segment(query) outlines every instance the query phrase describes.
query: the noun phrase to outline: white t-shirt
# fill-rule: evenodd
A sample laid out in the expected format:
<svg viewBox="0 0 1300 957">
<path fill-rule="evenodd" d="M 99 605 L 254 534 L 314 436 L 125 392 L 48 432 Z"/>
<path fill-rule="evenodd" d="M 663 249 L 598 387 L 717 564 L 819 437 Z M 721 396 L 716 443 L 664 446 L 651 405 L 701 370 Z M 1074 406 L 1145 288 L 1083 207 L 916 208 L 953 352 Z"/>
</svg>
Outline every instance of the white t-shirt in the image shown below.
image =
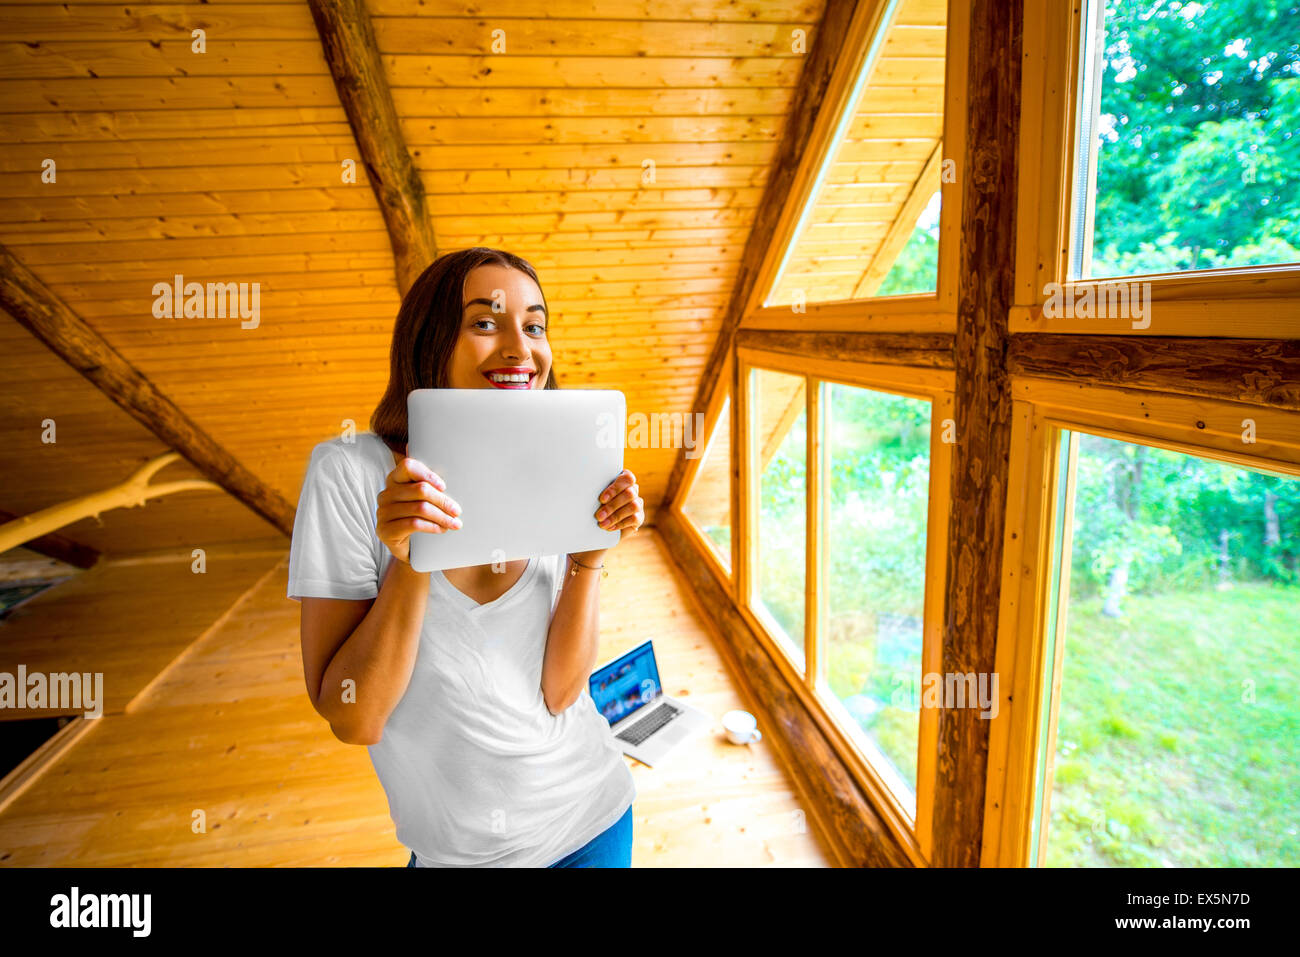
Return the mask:
<svg viewBox="0 0 1300 957">
<path fill-rule="evenodd" d="M 541 670 L 549 625 L 562 585 L 562 555 L 531 558 L 522 576 L 503 596 L 482 606 L 453 586 L 439 570 L 430 574 L 430 589 L 417 657 L 407 690 L 386 721 L 380 741 L 367 749 L 387 796 L 398 840 L 415 852 L 418 866 L 547 866 L 578 849 L 619 820 L 636 797 L 635 783 L 608 726 L 584 687 L 577 701 L 558 716 L 548 712 L 541 689 Z M 288 597 L 374 598 L 392 555 L 376 535 L 377 497 L 395 464 L 391 452 L 374 432 L 362 432 L 349 444 L 338 438 L 314 447 L 299 500 L 289 559 Z"/>
</svg>

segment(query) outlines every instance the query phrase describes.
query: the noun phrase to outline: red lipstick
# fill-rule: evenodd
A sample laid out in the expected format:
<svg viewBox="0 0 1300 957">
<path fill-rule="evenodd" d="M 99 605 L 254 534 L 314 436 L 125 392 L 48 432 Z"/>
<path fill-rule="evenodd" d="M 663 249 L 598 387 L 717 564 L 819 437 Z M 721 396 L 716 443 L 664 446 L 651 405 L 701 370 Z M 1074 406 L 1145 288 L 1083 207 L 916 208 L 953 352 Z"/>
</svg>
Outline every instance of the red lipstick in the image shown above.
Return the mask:
<svg viewBox="0 0 1300 957">
<path fill-rule="evenodd" d="M 534 369 L 523 367 L 500 367 L 493 369 L 487 370 L 482 374 L 495 388 L 508 389 L 529 389 L 537 373 Z M 496 381 L 492 378 L 492 374 L 515 376 L 527 374 L 528 378 L 524 381 Z"/>
</svg>

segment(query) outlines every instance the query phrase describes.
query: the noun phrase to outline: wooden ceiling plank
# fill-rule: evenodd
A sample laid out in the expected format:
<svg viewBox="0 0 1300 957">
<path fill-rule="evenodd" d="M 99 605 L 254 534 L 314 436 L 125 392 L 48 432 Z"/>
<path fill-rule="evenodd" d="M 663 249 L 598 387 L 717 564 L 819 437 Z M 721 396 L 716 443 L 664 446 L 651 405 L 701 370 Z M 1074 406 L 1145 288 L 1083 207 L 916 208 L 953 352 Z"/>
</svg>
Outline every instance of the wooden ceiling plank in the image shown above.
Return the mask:
<svg viewBox="0 0 1300 957">
<path fill-rule="evenodd" d="M 319 76 L 172 76 L 162 81 L 136 78 L 100 77 L 89 83 L 84 75 L 73 78 L 32 78 L 0 80 L 0 101 L 12 111 L 16 104 L 41 105 L 41 109 L 30 112 L 147 110 L 238 109 L 246 108 L 338 107 L 338 97 L 324 73 Z"/>
<path fill-rule="evenodd" d="M 916 138 L 935 140 L 941 137 L 943 123 L 942 102 L 938 100 L 931 111 L 911 113 L 895 112 L 883 113 L 859 112 L 850 123 L 845 136 L 846 141 L 862 141 Z"/>
<path fill-rule="evenodd" d="M 125 194 L 96 196 L 93 200 L 84 196 L 60 196 L 13 198 L 0 205 L 0 223 L 17 222 L 52 222 L 93 216 L 96 222 L 146 217 L 217 215 L 276 212 L 280 213 L 373 210 L 373 200 L 367 193 L 345 186 L 281 190 L 231 190 L 142 195 Z"/>
<path fill-rule="evenodd" d="M 829 205 L 851 205 L 859 203 L 892 202 L 902 203 L 910 193 L 910 184 L 888 183 L 845 183 L 824 186 L 822 192 L 823 200 Z"/>
<path fill-rule="evenodd" d="M 889 228 L 887 223 L 864 224 L 844 226 L 832 224 L 811 223 L 805 230 L 804 235 L 811 243 L 841 241 L 858 242 L 875 237 L 883 238 Z M 802 249 L 802 242 L 798 248 Z"/>
<path fill-rule="evenodd" d="M 145 169 L 113 169 L 108 176 L 105 170 L 74 169 L 60 172 L 58 182 L 45 185 L 42 192 L 49 196 L 114 196 L 124 194 L 169 194 L 187 191 L 238 190 L 256 182 L 260 188 L 277 190 L 314 189 L 339 184 L 342 166 L 337 162 L 323 163 L 270 163 L 199 167 L 176 167 Z M 0 173 L 0 198 L 23 198 L 32 196 L 32 173 L 28 172 Z M 359 165 L 357 169 L 358 186 L 367 182 L 364 171 Z"/>
<path fill-rule="evenodd" d="M 261 284 L 262 294 L 319 289 L 384 288 L 392 295 L 391 255 L 387 255 L 382 263 L 348 270 L 302 269 L 295 272 L 262 273 L 254 260 L 242 259 L 243 269 L 256 273 Z M 109 275 L 95 276 L 66 289 L 64 297 L 67 302 L 117 300 L 150 303 L 153 297 L 148 294 L 150 282 L 142 292 L 140 275 Z M 177 263 L 168 264 L 171 269 L 183 275 L 211 274 L 214 269 L 227 274 L 238 272 L 224 265 L 189 261 L 192 268 L 184 269 Z M 158 278 L 156 264 L 149 278 Z M 43 270 L 43 278 L 50 283 L 51 277 Z"/>
<path fill-rule="evenodd" d="M 202 216 L 146 217 L 105 221 L 95 219 L 5 224 L 2 235 L 6 241 L 17 244 L 43 244 L 88 243 L 153 239 L 164 240 L 199 238 L 219 239 L 232 236 L 279 236 L 283 237 L 340 231 L 347 233 L 377 231 L 384 225 L 378 212 L 372 209 L 321 212 L 222 214 Z"/>
<path fill-rule="evenodd" d="M 446 89 L 404 88 L 392 90 L 394 102 L 403 121 L 435 118 L 612 117 L 695 116 L 784 117 L 789 104 L 790 87 L 724 87 L 648 88 L 558 87 L 534 84 L 525 87 L 480 89 L 460 87 L 455 96 L 448 96 Z"/>
<path fill-rule="evenodd" d="M 850 204 L 833 207 L 823 203 L 819 203 L 809 219 L 812 225 L 877 225 L 892 226 L 902 206 L 902 203 L 870 203 Z"/>
<path fill-rule="evenodd" d="M 652 18 L 637 20 L 529 18 L 501 24 L 511 56 L 589 56 L 612 57 L 793 57 L 792 30 L 803 29 L 810 38 L 815 24 L 805 22 L 729 22 L 694 20 L 688 24 Z M 373 26 L 381 54 L 492 55 L 497 39 L 481 20 L 426 15 L 410 17 L 375 16 Z"/>
<path fill-rule="evenodd" d="M 68 141 L 115 140 L 173 140 L 179 128 L 190 133 L 211 132 L 229 135 L 233 132 L 251 133 L 259 129 L 270 135 L 308 137 L 329 135 L 347 129 L 345 115 L 339 105 L 328 107 L 225 109 L 82 111 L 0 112 L 0 141 L 12 143 L 51 143 Z"/>
<path fill-rule="evenodd" d="M 722 244 L 743 243 L 746 229 L 697 228 L 693 229 L 679 229 L 633 230 L 619 231 L 611 230 L 565 233 L 482 233 L 465 235 L 443 236 L 443 243 L 446 248 L 451 249 L 482 245 L 510 248 L 527 259 L 527 251 L 536 248 L 565 249 L 586 249 L 595 246 L 620 249 L 657 248 L 674 248 L 684 244 L 715 242 Z"/>
<path fill-rule="evenodd" d="M 679 142 L 568 144 L 536 143 L 499 151 L 485 150 L 482 145 L 451 144 L 426 146 L 412 149 L 413 162 L 422 170 L 497 169 L 501 170 L 561 168 L 566 169 L 622 167 L 627 178 L 623 188 L 639 186 L 646 159 L 656 163 L 656 181 L 661 168 L 669 166 L 763 165 L 770 161 L 775 144 L 768 142 Z"/>
<path fill-rule="evenodd" d="M 582 144 L 610 143 L 619 144 L 685 141 L 706 142 L 774 141 L 779 137 L 784 118 L 780 116 L 674 116 L 652 117 L 616 116 L 595 118 L 583 117 L 535 117 L 521 116 L 504 123 L 500 117 L 487 117 L 403 120 L 403 130 L 407 143 L 412 146 L 480 144 L 498 146 L 511 144 L 532 145 L 543 143 Z M 924 136 L 924 122 L 898 120 L 895 125 L 900 132 L 890 132 L 885 135 L 918 135 L 913 131 L 921 129 Z"/>
<path fill-rule="evenodd" d="M 933 138 L 917 138 L 911 139 L 844 141 L 840 146 L 835 158 L 835 164 L 851 164 L 876 162 L 887 156 L 892 164 L 906 163 L 912 167 L 912 175 L 910 179 L 914 180 L 917 169 L 925 163 L 931 152 L 935 142 Z"/>
<path fill-rule="evenodd" d="M 826 183 L 830 185 L 844 185 L 881 184 L 910 186 L 915 180 L 917 172 L 921 164 L 913 160 L 904 162 L 872 160 L 853 163 L 833 163 L 827 171 Z"/>
<path fill-rule="evenodd" d="M 882 48 L 882 55 L 887 57 L 902 56 L 913 56 L 944 57 L 946 53 L 946 23 L 925 25 L 909 25 L 899 22 L 897 17 Z"/>
<path fill-rule="evenodd" d="M 4 246 L 0 246 L 0 305 L 59 356 L 169 446 L 179 452 L 201 472 L 285 534 L 292 534 L 294 508 L 277 492 L 266 485 L 179 408 L 63 302 Z"/>
<path fill-rule="evenodd" d="M 944 99 L 944 88 L 941 84 L 881 87 L 870 87 L 864 91 L 858 111 L 861 115 L 913 114 L 934 112 L 937 103 L 941 110 Z"/>
<path fill-rule="evenodd" d="M 615 210 L 600 212 L 512 214 L 483 211 L 480 215 L 434 216 L 434 224 L 440 234 L 467 234 L 480 225 L 486 233 L 510 226 L 518 229 L 556 233 L 582 232 L 598 229 L 610 230 L 627 229 L 633 230 L 688 229 L 711 227 L 728 227 L 743 228 L 751 218 L 750 209 L 695 207 L 682 209 L 654 210 Z"/>
<path fill-rule="evenodd" d="M 220 53 L 194 57 L 190 34 L 183 38 L 131 43 L 108 39 L 94 41 L 0 42 L 0 79 L 58 79 L 69 78 L 124 79 L 147 87 L 154 78 L 234 77 L 243 76 L 311 77 L 324 74 L 319 44 L 313 40 L 222 40 Z"/>
<path fill-rule="evenodd" d="M 947 19 L 947 0 L 905 0 L 895 19 L 895 23 L 906 26 L 927 26 L 946 25 Z"/>
<path fill-rule="evenodd" d="M 639 188 L 643 169 L 639 164 L 635 169 L 576 167 L 516 169 L 423 170 L 422 174 L 428 195 L 565 190 L 622 190 Z M 709 166 L 690 165 L 686 166 L 661 166 L 656 169 L 656 184 L 660 189 L 681 188 L 760 187 L 766 182 L 767 169 L 766 165 L 743 165 Z"/>
<path fill-rule="evenodd" d="M 0 20 L 0 42 L 97 41 L 151 41 L 183 39 L 189 45 L 193 28 L 203 28 L 210 34 L 228 40 L 315 40 L 315 33 L 307 11 L 297 4 L 267 4 L 255 3 L 219 6 L 169 3 L 141 5 L 133 3 L 128 17 L 112 6 L 77 3 L 47 3 L 7 6 Z"/>
<path fill-rule="evenodd" d="M 791 87 L 799 74 L 802 57 L 790 56 L 727 57 L 543 56 L 486 56 L 385 54 L 381 58 L 393 88 L 457 88 L 465 85 L 470 76 L 481 87 L 525 87 L 543 82 L 568 87 L 644 88 L 649 87 Z M 895 77 L 896 85 L 902 85 L 911 76 L 929 75 L 917 64 L 900 64 Z M 942 62 L 938 74 L 942 83 Z"/>
<path fill-rule="evenodd" d="M 289 273 L 262 273 L 254 263 L 253 268 L 261 284 L 261 293 L 264 298 L 273 293 L 303 293 L 309 291 L 340 291 L 361 288 L 386 290 L 390 299 L 393 293 L 392 286 L 391 256 L 378 268 L 360 269 L 345 271 L 305 270 Z M 116 301 L 149 304 L 154 298 L 149 293 L 149 284 L 142 288 L 140 280 L 129 281 L 118 275 L 110 279 L 91 279 L 68 286 L 64 293 L 64 300 L 70 303 L 85 301 L 98 302 Z M 170 268 L 184 275 L 187 271 L 170 264 Z M 369 298 L 375 294 L 369 291 L 365 296 Z M 190 274 L 197 274 L 198 270 L 190 269 Z M 154 277 L 159 272 L 155 264 Z M 48 282 L 50 276 L 42 275 Z"/>
<path fill-rule="evenodd" d="M 279 135 L 233 136 L 206 135 L 193 139 L 181 139 L 185 134 L 184 127 L 177 127 L 177 140 L 162 142 L 151 140 L 107 140 L 98 138 L 83 142 L 65 141 L 52 148 L 50 144 L 11 144 L 0 158 L 0 172 L 21 172 L 39 167 L 42 159 L 52 157 L 57 160 L 59 176 L 76 170 L 208 168 L 236 165 L 328 164 L 334 166 L 334 177 L 320 185 L 339 185 L 341 178 L 338 171 L 342 160 L 354 156 L 355 150 L 351 132 L 344 126 L 341 132 L 303 139 L 293 134 Z"/>
<path fill-rule="evenodd" d="M 286 253 L 284 237 L 260 236 L 237 236 L 233 237 L 133 241 L 59 244 L 9 244 L 14 253 L 32 267 L 48 263 L 170 261 L 174 258 L 211 255 L 223 253 L 228 256 Z M 386 229 L 342 235 L 336 232 L 296 235 L 292 237 L 292 250 L 298 252 L 359 252 L 379 249 L 389 245 Z"/>
<path fill-rule="evenodd" d="M 438 197 L 438 210 L 445 215 L 466 215 L 485 210 L 501 213 L 571 213 L 616 210 L 680 210 L 725 208 L 748 209 L 756 207 L 762 189 L 755 187 L 723 188 L 699 187 L 607 190 L 581 189 L 557 191 L 527 191 L 492 193 L 446 193 Z"/>
</svg>

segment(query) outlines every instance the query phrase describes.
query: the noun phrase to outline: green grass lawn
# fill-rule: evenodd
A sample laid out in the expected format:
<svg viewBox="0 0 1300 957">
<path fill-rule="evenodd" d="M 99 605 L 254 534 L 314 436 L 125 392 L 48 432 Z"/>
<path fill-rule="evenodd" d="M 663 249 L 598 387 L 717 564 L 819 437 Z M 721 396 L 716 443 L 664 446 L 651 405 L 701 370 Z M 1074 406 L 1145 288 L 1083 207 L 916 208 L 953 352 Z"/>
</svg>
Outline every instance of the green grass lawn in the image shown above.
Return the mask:
<svg viewBox="0 0 1300 957">
<path fill-rule="evenodd" d="M 854 714 L 858 725 L 891 763 L 914 794 L 916 783 L 919 724 L 919 683 L 910 680 L 914 675 L 919 679 L 922 645 L 919 614 L 915 635 L 902 636 L 882 631 L 874 608 L 866 607 L 833 618 L 825 652 L 827 681 L 833 693 L 853 713 L 855 699 L 868 699 L 872 704 L 871 712 Z"/>
<path fill-rule="evenodd" d="M 1300 813 L 1300 588 L 1246 583 L 1225 591 L 1209 590 L 1127 598 L 1122 619 L 1102 617 L 1100 598 L 1070 601 L 1046 863 L 1055 866 L 1294 866 L 1300 863 Z"/>
<path fill-rule="evenodd" d="M 1103 617 L 1100 597 L 1070 601 L 1046 864 L 1053 866 L 1296 866 L 1300 857 L 1300 588 L 1264 584 L 1130 597 L 1124 602 L 1125 618 Z M 861 612 L 835 620 L 828 639 L 826 664 L 830 686 L 840 701 L 866 697 L 878 707 L 857 720 L 910 786 L 915 786 L 918 708 L 902 679 L 920 668 L 920 640 L 886 640 L 873 613 Z"/>
</svg>

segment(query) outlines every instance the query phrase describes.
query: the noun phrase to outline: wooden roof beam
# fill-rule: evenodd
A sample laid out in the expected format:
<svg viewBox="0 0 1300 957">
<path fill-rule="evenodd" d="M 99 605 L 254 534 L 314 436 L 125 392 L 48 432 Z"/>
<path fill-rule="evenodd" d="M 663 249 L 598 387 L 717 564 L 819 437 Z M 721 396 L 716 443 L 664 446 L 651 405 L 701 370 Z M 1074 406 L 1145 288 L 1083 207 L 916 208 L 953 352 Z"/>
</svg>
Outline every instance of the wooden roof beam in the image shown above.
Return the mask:
<svg viewBox="0 0 1300 957">
<path fill-rule="evenodd" d="M 944 608 L 939 673 L 993 674 L 1002 591 L 1006 584 L 1003 557 L 1012 426 L 1012 392 L 1007 360 L 1015 251 L 1024 5 L 1003 0 L 972 0 L 967 76 L 968 111 L 964 154 L 957 168 L 963 171 L 956 327 L 954 339 L 956 440 L 952 455 Z M 937 770 L 934 786 L 931 865 L 944 867 L 975 867 L 981 862 L 991 723 L 974 708 L 939 708 Z"/>
<path fill-rule="evenodd" d="M 1253 404 L 1300 412 L 1300 342 L 1259 339 L 1028 333 L 1010 336 L 1007 357 L 1009 374 L 1147 390 Z"/>
<path fill-rule="evenodd" d="M 364 0 L 309 0 L 309 5 L 334 83 L 360 152 L 360 158 L 385 221 L 393 251 L 399 293 L 404 295 L 415 279 L 437 257 L 437 248 L 427 208 L 423 183 L 406 146 Z"/>
<path fill-rule="evenodd" d="M 152 382 L 79 317 L 5 247 L 0 244 L 0 305 L 55 353 L 166 444 L 189 460 L 199 471 L 288 536 L 292 533 L 295 510 L 281 495 L 260 480 L 154 386 Z"/>
</svg>

